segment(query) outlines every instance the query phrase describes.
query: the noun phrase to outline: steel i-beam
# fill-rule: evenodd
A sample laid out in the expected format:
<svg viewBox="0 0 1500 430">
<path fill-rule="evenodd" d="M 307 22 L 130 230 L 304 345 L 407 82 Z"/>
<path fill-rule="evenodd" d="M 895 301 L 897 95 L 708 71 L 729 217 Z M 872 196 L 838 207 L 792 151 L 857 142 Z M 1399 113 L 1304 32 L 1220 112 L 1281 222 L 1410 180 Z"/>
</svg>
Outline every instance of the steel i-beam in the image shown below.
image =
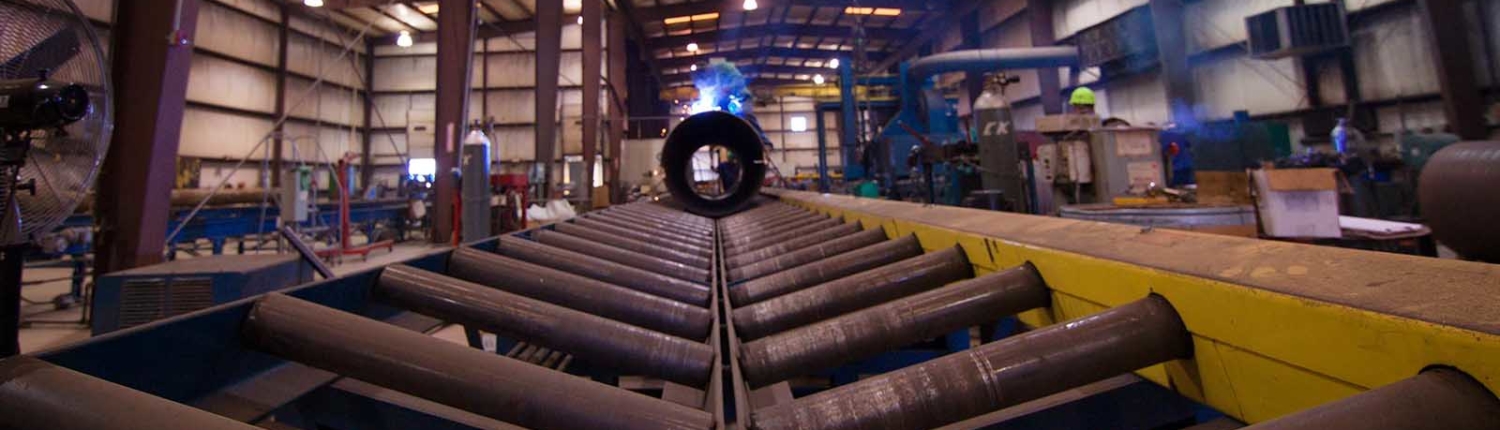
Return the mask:
<svg viewBox="0 0 1500 430">
<path fill-rule="evenodd" d="M 711 414 L 468 347 L 273 292 L 259 299 L 243 323 L 242 336 L 251 346 L 280 357 L 499 420 L 535 429 L 613 428 L 618 429 L 710 429 L 714 424 Z"/>
<path fill-rule="evenodd" d="M 765 408 L 753 413 L 754 429 L 924 429 L 955 422 L 1169 360 L 1189 357 L 1192 352 L 1191 338 L 1173 307 L 1165 300 L 1154 296 L 1075 320 L 1064 322 L 888 373 L 786 403 Z"/>
<path fill-rule="evenodd" d="M 471 325 L 510 338 L 565 352 L 604 367 L 656 377 L 690 386 L 703 387 L 708 381 L 715 355 L 713 349 L 705 344 L 641 328 L 405 265 L 386 267 L 380 275 L 376 290 L 377 297 L 401 307 L 448 321 Z"/>
<path fill-rule="evenodd" d="M 1027 265 L 993 273 L 809 325 L 744 344 L 738 349 L 745 380 L 754 388 L 867 357 L 967 327 L 988 323 L 1026 310 L 1044 307 L 1050 303 L 1050 292 L 1034 267 Z"/>
</svg>

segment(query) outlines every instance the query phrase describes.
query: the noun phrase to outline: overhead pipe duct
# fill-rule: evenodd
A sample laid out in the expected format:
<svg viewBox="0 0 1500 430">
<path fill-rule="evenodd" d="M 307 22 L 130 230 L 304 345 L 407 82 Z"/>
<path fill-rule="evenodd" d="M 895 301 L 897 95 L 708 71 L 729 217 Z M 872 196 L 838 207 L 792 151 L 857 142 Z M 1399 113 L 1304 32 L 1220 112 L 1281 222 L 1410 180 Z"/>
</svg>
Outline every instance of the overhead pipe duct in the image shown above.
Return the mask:
<svg viewBox="0 0 1500 430">
<path fill-rule="evenodd" d="M 448 270 L 452 276 L 547 302 L 660 332 L 695 340 L 707 339 L 713 316 L 704 308 L 652 295 L 578 275 L 470 248 L 459 248 L 451 253 Z"/>
<path fill-rule="evenodd" d="M 909 258 L 750 305 L 734 309 L 733 318 L 737 334 L 746 339 L 755 339 L 910 295 L 933 289 L 972 276 L 972 268 L 961 248 L 957 246 Z"/>
<path fill-rule="evenodd" d="M 621 429 L 709 429 L 715 425 L 711 414 L 701 411 L 443 340 L 277 293 L 260 297 L 243 323 L 242 336 L 251 347 L 300 363 L 524 427 L 538 429 L 608 428 Z"/>
<path fill-rule="evenodd" d="M 610 261 L 606 261 L 578 253 L 515 237 L 504 237 L 497 245 L 497 252 L 502 255 L 603 281 L 657 296 L 707 308 L 711 293 L 707 286 L 697 284 Z"/>
<path fill-rule="evenodd" d="M 158 397 L 28 356 L 16 356 L 0 361 L 0 429 L 88 430 L 157 430 L 170 429 L 193 430 L 255 430 L 259 428 L 199 409 Z"/>
<path fill-rule="evenodd" d="M 1044 307 L 1050 303 L 1050 291 L 1042 281 L 1035 268 L 1027 265 L 986 275 L 780 333 L 741 345 L 739 355 L 745 380 L 754 388 L 867 357 L 967 327 L 988 323 L 1026 310 Z"/>
<path fill-rule="evenodd" d="M 952 423 L 1170 360 L 1191 357 L 1192 339 L 1175 310 L 1165 299 L 1153 296 L 1085 317 L 1053 325 L 805 397 L 753 412 L 753 428 L 764 430 L 926 429 Z"/>
<path fill-rule="evenodd" d="M 452 322 L 474 326 L 513 339 L 568 353 L 601 366 L 660 378 L 694 387 L 704 387 L 709 379 L 715 352 L 706 344 L 649 330 L 405 265 L 386 267 L 380 274 L 375 293 L 383 300 L 404 308 Z"/>
<path fill-rule="evenodd" d="M 696 283 L 706 283 L 710 281 L 708 270 L 674 261 L 656 257 L 609 245 L 594 242 L 559 232 L 542 229 L 531 233 L 536 241 L 542 244 L 576 252 L 600 259 L 610 261 Z"/>
</svg>

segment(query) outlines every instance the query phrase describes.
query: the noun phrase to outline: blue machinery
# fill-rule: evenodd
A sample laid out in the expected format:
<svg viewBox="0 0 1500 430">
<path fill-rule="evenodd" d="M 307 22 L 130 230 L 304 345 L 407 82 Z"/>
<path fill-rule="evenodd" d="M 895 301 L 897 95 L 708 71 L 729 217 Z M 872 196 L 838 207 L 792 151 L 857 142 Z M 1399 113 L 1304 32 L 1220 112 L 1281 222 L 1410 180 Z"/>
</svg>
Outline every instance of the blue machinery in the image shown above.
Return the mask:
<svg viewBox="0 0 1500 430">
<path fill-rule="evenodd" d="M 999 424 L 1008 429 L 1185 428 L 1218 414 L 1184 398 L 1215 391 L 1220 375 L 1197 372 L 1197 366 L 1223 365 L 1226 378 L 1277 363 L 1236 364 L 1190 346 L 1214 324 L 1198 315 L 1204 302 L 1227 308 L 1252 305 L 1275 292 L 1266 289 L 1234 300 L 1194 299 L 1192 294 L 1243 294 L 1210 282 L 1185 293 L 1173 288 L 1194 278 L 1177 273 L 1162 278 L 1156 294 L 1111 284 L 1113 307 L 1083 304 L 1073 297 L 1092 297 L 1087 289 L 1138 276 L 1131 267 L 1034 247 L 988 255 L 955 231 L 909 225 L 905 213 L 940 211 L 938 223 L 994 227 L 1043 218 L 778 191 L 782 198 L 824 213 L 839 210 L 843 220 L 772 201 L 714 222 L 650 203 L 616 207 L 564 223 L 427 254 L 405 262 L 227 304 L 98 337 L 73 346 L 0 362 L 0 427 L 66 429 L 246 429 L 251 427 L 325 429 L 627 428 L 976 428 Z M 1357 367 L 1369 372 L 1408 358 L 1444 366 L 1395 370 L 1397 377 L 1344 403 L 1333 401 L 1305 412 L 1308 392 L 1267 398 L 1206 398 L 1235 418 L 1259 423 L 1250 429 L 1444 428 L 1454 430 L 1491 429 L 1500 424 L 1500 404 L 1486 387 L 1496 366 L 1494 334 L 1451 336 L 1436 330 L 1405 356 L 1347 357 L 1333 370 Z M 1319 303 L 1298 315 L 1276 314 L 1320 329 L 1272 335 L 1284 341 L 1324 332 L 1329 323 L 1377 324 L 1404 316 L 1383 313 L 1376 319 Z M 1377 330 L 1387 343 L 1358 344 L 1368 354 L 1392 353 L 1405 334 L 1430 330 L 1419 324 Z M 469 347 L 419 334 L 440 327 L 439 318 L 464 325 Z M 1298 374 L 1279 373 L 1278 379 L 1236 381 L 1244 389 L 1309 381 Z M 1278 402 L 1285 416 L 1274 421 L 1251 408 Z M 988 342 L 974 347 L 972 326 L 986 327 Z M 1250 327 L 1216 342 L 1267 334 Z M 1029 238 L 1038 242 L 1071 230 L 1050 228 Z M 1035 259 L 1002 270 L 990 266 L 1017 257 Z M 1446 275 L 1456 286 L 1472 284 L 1460 269 Z M 1407 260 L 1399 256 L 1358 254 L 1353 260 Z M 1136 230 L 1093 224 L 1088 233 Z M 1429 277 L 1431 268 L 1416 263 L 1411 278 Z M 484 333 L 500 333 L 492 353 L 487 351 Z M 1470 353 L 1440 358 L 1458 342 Z M 1260 358 L 1283 355 L 1267 345 Z M 1034 329 L 1018 334 L 1018 319 Z M 1301 306 L 1272 300 L 1262 306 Z M 1135 240 L 1120 246 L 1152 246 Z M 989 250 L 1011 244 L 979 244 Z M 1036 323 L 1039 314 L 1058 321 Z M 1325 371 L 1318 363 L 1302 371 Z"/>
<path fill-rule="evenodd" d="M 276 234 L 279 209 L 272 207 L 263 209 L 258 205 L 232 205 L 221 207 L 209 207 L 200 211 L 168 246 L 174 249 L 177 244 L 208 240 L 214 255 L 222 254 L 224 245 L 231 239 L 240 239 L 238 253 L 244 253 L 245 238 L 259 234 Z M 355 201 L 350 203 L 350 219 L 352 223 L 360 224 L 364 234 L 372 238 L 378 225 L 402 226 L 408 218 L 409 207 L 405 199 Z M 304 223 L 304 228 L 319 225 L 334 226 L 339 224 L 338 202 L 319 203 L 318 220 Z M 61 228 L 92 227 L 94 223 L 92 214 L 76 214 L 66 219 Z M 173 216 L 168 225 L 168 231 L 175 230 L 187 213 L 189 209 L 174 209 Z M 404 229 L 394 228 L 398 236 L 404 234 Z"/>
</svg>

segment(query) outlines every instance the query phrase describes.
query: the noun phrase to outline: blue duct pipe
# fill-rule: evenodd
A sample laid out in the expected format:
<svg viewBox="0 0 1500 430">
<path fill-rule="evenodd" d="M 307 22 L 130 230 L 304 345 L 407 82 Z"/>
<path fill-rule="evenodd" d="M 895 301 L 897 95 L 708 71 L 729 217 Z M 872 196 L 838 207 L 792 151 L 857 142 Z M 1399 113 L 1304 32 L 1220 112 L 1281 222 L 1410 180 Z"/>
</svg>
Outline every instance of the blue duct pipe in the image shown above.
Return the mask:
<svg viewBox="0 0 1500 430">
<path fill-rule="evenodd" d="M 1079 56 L 1077 48 L 1073 46 L 1056 46 L 1052 47 L 983 49 L 954 51 L 924 57 L 911 62 L 907 73 L 908 85 L 914 88 L 921 88 L 921 82 L 932 75 L 950 72 L 985 72 L 1009 69 L 1033 69 L 1070 67 L 1079 65 Z"/>
</svg>

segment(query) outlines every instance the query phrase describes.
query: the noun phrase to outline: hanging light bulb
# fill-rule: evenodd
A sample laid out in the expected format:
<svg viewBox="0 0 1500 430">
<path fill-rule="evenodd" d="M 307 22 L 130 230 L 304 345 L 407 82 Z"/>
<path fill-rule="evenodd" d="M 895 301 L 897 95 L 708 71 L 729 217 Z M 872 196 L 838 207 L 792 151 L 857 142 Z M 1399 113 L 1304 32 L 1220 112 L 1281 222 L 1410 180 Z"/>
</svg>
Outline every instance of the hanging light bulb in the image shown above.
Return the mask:
<svg viewBox="0 0 1500 430">
<path fill-rule="evenodd" d="M 303 2 L 305 6 L 310 7 L 316 8 L 324 6 L 324 0 L 304 0 Z"/>
<path fill-rule="evenodd" d="M 396 41 L 397 46 L 405 48 L 413 45 L 413 40 L 409 31 L 402 30 L 399 35 Z"/>
<path fill-rule="evenodd" d="M 756 10 L 758 8 L 758 4 L 756 0 L 745 0 L 743 4 L 743 10 L 748 11 Z"/>
<path fill-rule="evenodd" d="M 687 51 L 691 52 L 695 52 L 699 51 L 699 46 L 698 44 L 694 42 L 689 42 L 686 47 Z"/>
<path fill-rule="evenodd" d="M 825 79 L 822 74 L 817 74 L 812 77 L 814 83 L 818 85 L 821 85 L 825 83 Z"/>
<path fill-rule="evenodd" d="M 698 66 L 696 64 L 692 64 L 690 67 L 690 71 L 694 71 L 694 72 L 698 70 Z"/>
<path fill-rule="evenodd" d="M 828 68 L 832 69 L 836 69 L 838 68 L 840 64 L 840 60 L 836 58 L 830 60 L 827 64 Z"/>
<path fill-rule="evenodd" d="M 577 17 L 577 24 L 579 25 L 583 25 L 584 21 L 584 19 L 581 15 Z"/>
</svg>

